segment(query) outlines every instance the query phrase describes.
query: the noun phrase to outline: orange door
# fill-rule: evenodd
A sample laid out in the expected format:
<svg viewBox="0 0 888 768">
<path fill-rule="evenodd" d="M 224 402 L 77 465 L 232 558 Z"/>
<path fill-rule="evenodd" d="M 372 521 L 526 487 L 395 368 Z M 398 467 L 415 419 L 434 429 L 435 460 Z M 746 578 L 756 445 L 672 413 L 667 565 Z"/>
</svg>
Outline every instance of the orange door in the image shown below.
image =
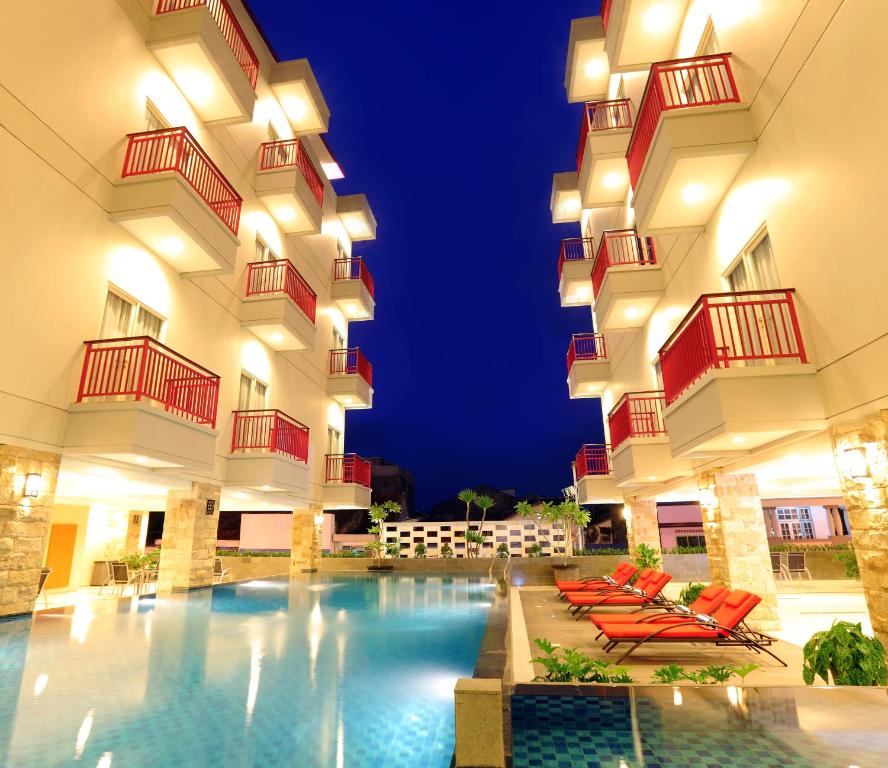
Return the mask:
<svg viewBox="0 0 888 768">
<path fill-rule="evenodd" d="M 77 524 L 52 524 L 48 549 L 46 559 L 46 567 L 53 569 L 45 585 L 45 589 L 62 588 L 69 586 L 76 539 Z"/>
</svg>

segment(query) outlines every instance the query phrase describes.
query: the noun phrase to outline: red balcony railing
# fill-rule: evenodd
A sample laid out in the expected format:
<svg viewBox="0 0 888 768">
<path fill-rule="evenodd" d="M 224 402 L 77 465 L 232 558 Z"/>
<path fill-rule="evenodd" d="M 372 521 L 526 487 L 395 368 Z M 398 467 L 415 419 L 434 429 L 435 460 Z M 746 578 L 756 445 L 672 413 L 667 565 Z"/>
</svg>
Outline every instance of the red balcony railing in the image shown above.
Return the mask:
<svg viewBox="0 0 888 768">
<path fill-rule="evenodd" d="M 602 23 L 605 33 L 607 32 L 609 20 L 611 9 L 612 0 L 602 0 L 600 14 L 601 12 Z"/>
<path fill-rule="evenodd" d="M 326 459 L 326 483 L 355 483 L 366 487 L 370 487 L 371 468 L 370 463 L 354 454 L 327 454 Z"/>
<path fill-rule="evenodd" d="M 215 427 L 220 377 L 148 336 L 137 337 L 87 341 L 77 397 L 77 403 L 96 398 L 130 398 L 136 401 L 146 399 L 163 406 L 165 410 L 190 421 Z"/>
<path fill-rule="evenodd" d="M 316 317 L 317 298 L 315 293 L 298 271 L 288 259 L 280 259 L 275 261 L 256 262 L 248 263 L 246 295 L 250 296 L 283 293 L 288 295 L 314 324 Z"/>
<path fill-rule="evenodd" d="M 260 151 L 260 170 L 268 170 L 297 167 L 319 206 L 323 206 L 324 190 L 324 184 L 320 175 L 314 166 L 300 139 L 295 139 L 262 143 Z"/>
<path fill-rule="evenodd" d="M 309 428 L 275 408 L 267 410 L 255 410 L 235 411 L 232 432 L 231 453 L 246 452 L 265 452 L 280 453 L 302 462 L 307 462 L 309 441 Z"/>
<path fill-rule="evenodd" d="M 577 480 L 588 475 L 609 475 L 611 470 L 610 459 L 611 446 L 602 444 L 588 444 L 581 446 L 574 461 L 577 472 Z"/>
<path fill-rule="evenodd" d="M 708 294 L 702 295 L 659 351 L 666 403 L 671 404 L 696 381 L 712 368 L 772 365 L 781 360 L 790 360 L 806 364 L 807 359 L 791 288 L 772 291 Z"/>
<path fill-rule="evenodd" d="M 587 136 L 592 132 L 603 131 L 613 129 L 627 129 L 632 127 L 630 103 L 628 99 L 590 102 L 585 103 L 581 125 L 577 153 L 577 171 L 581 172 L 586 145 Z"/>
<path fill-rule="evenodd" d="M 638 437 L 656 437 L 666 434 L 664 416 L 665 402 L 664 393 L 656 390 L 636 393 L 626 393 L 608 414 L 611 444 L 615 450 L 627 439 Z"/>
<path fill-rule="evenodd" d="M 238 231 L 242 200 L 239 195 L 185 127 L 129 134 L 122 174 L 123 178 L 173 171 L 179 173 L 231 231 L 236 235 Z"/>
<path fill-rule="evenodd" d="M 569 238 L 562 241 L 558 264 L 558 276 L 560 281 L 564 263 L 567 261 L 586 261 L 591 263 L 594 258 L 594 243 L 592 238 Z"/>
<path fill-rule="evenodd" d="M 231 8 L 226 0 L 158 0 L 157 15 L 177 11 L 199 6 L 206 5 L 237 61 L 253 88 L 256 87 L 259 65 L 258 60 Z"/>
<path fill-rule="evenodd" d="M 639 236 L 634 228 L 622 230 L 607 230 L 602 233 L 592 270 L 593 295 L 597 298 L 607 271 L 610 267 L 635 265 L 640 266 L 656 265 L 656 256 L 652 238 Z"/>
<path fill-rule="evenodd" d="M 352 280 L 361 280 L 364 284 L 371 296 L 375 296 L 375 283 L 364 261 L 361 257 L 352 257 L 334 260 L 333 281 Z"/>
<path fill-rule="evenodd" d="M 606 344 L 603 334 L 597 333 L 585 333 L 583 334 L 573 334 L 571 340 L 566 357 L 568 374 L 576 360 L 601 360 L 606 359 Z"/>
<path fill-rule="evenodd" d="M 372 366 L 358 347 L 349 349 L 334 349 L 330 351 L 330 361 L 329 374 L 334 375 L 359 375 L 372 387 Z"/>
<path fill-rule="evenodd" d="M 652 66 L 627 152 L 627 160 L 632 187 L 636 186 L 661 115 L 664 111 L 739 102 L 740 98 L 730 64 L 730 53 L 656 63 Z"/>
</svg>

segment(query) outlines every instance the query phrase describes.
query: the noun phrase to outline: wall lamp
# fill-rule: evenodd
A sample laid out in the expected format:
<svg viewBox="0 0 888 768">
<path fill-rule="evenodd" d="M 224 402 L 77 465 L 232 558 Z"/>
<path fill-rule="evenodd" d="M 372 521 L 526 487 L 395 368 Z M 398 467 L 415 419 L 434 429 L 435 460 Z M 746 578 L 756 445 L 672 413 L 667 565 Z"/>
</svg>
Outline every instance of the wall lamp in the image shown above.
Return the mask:
<svg viewBox="0 0 888 768">
<path fill-rule="evenodd" d="M 37 498 L 42 491 L 43 481 L 42 475 L 39 473 L 29 473 L 25 476 L 25 480 L 23 492 L 23 497 L 28 498 Z"/>
</svg>

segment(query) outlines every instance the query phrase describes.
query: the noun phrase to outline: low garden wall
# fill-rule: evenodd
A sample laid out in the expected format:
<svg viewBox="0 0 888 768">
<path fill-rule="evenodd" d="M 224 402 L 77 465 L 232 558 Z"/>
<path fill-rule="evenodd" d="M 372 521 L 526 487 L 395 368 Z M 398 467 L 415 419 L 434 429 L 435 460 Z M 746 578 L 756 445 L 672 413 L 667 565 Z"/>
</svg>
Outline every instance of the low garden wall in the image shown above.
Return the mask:
<svg viewBox="0 0 888 768">
<path fill-rule="evenodd" d="M 280 575 L 289 575 L 289 557 L 220 556 L 224 568 L 231 568 L 230 573 L 226 580 L 238 581 L 246 579 L 261 578 Z"/>
</svg>

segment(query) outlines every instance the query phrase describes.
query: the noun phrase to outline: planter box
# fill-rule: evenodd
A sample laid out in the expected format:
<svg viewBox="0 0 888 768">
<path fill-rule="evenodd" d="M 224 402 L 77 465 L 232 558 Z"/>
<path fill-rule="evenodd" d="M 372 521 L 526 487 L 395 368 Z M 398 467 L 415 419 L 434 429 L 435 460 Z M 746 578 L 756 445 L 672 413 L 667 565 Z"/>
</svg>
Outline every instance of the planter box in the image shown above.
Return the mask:
<svg viewBox="0 0 888 768">
<path fill-rule="evenodd" d="M 231 581 L 236 581 L 254 578 L 261 578 L 289 574 L 290 557 L 254 557 L 220 556 L 224 568 L 230 568 Z"/>
</svg>

